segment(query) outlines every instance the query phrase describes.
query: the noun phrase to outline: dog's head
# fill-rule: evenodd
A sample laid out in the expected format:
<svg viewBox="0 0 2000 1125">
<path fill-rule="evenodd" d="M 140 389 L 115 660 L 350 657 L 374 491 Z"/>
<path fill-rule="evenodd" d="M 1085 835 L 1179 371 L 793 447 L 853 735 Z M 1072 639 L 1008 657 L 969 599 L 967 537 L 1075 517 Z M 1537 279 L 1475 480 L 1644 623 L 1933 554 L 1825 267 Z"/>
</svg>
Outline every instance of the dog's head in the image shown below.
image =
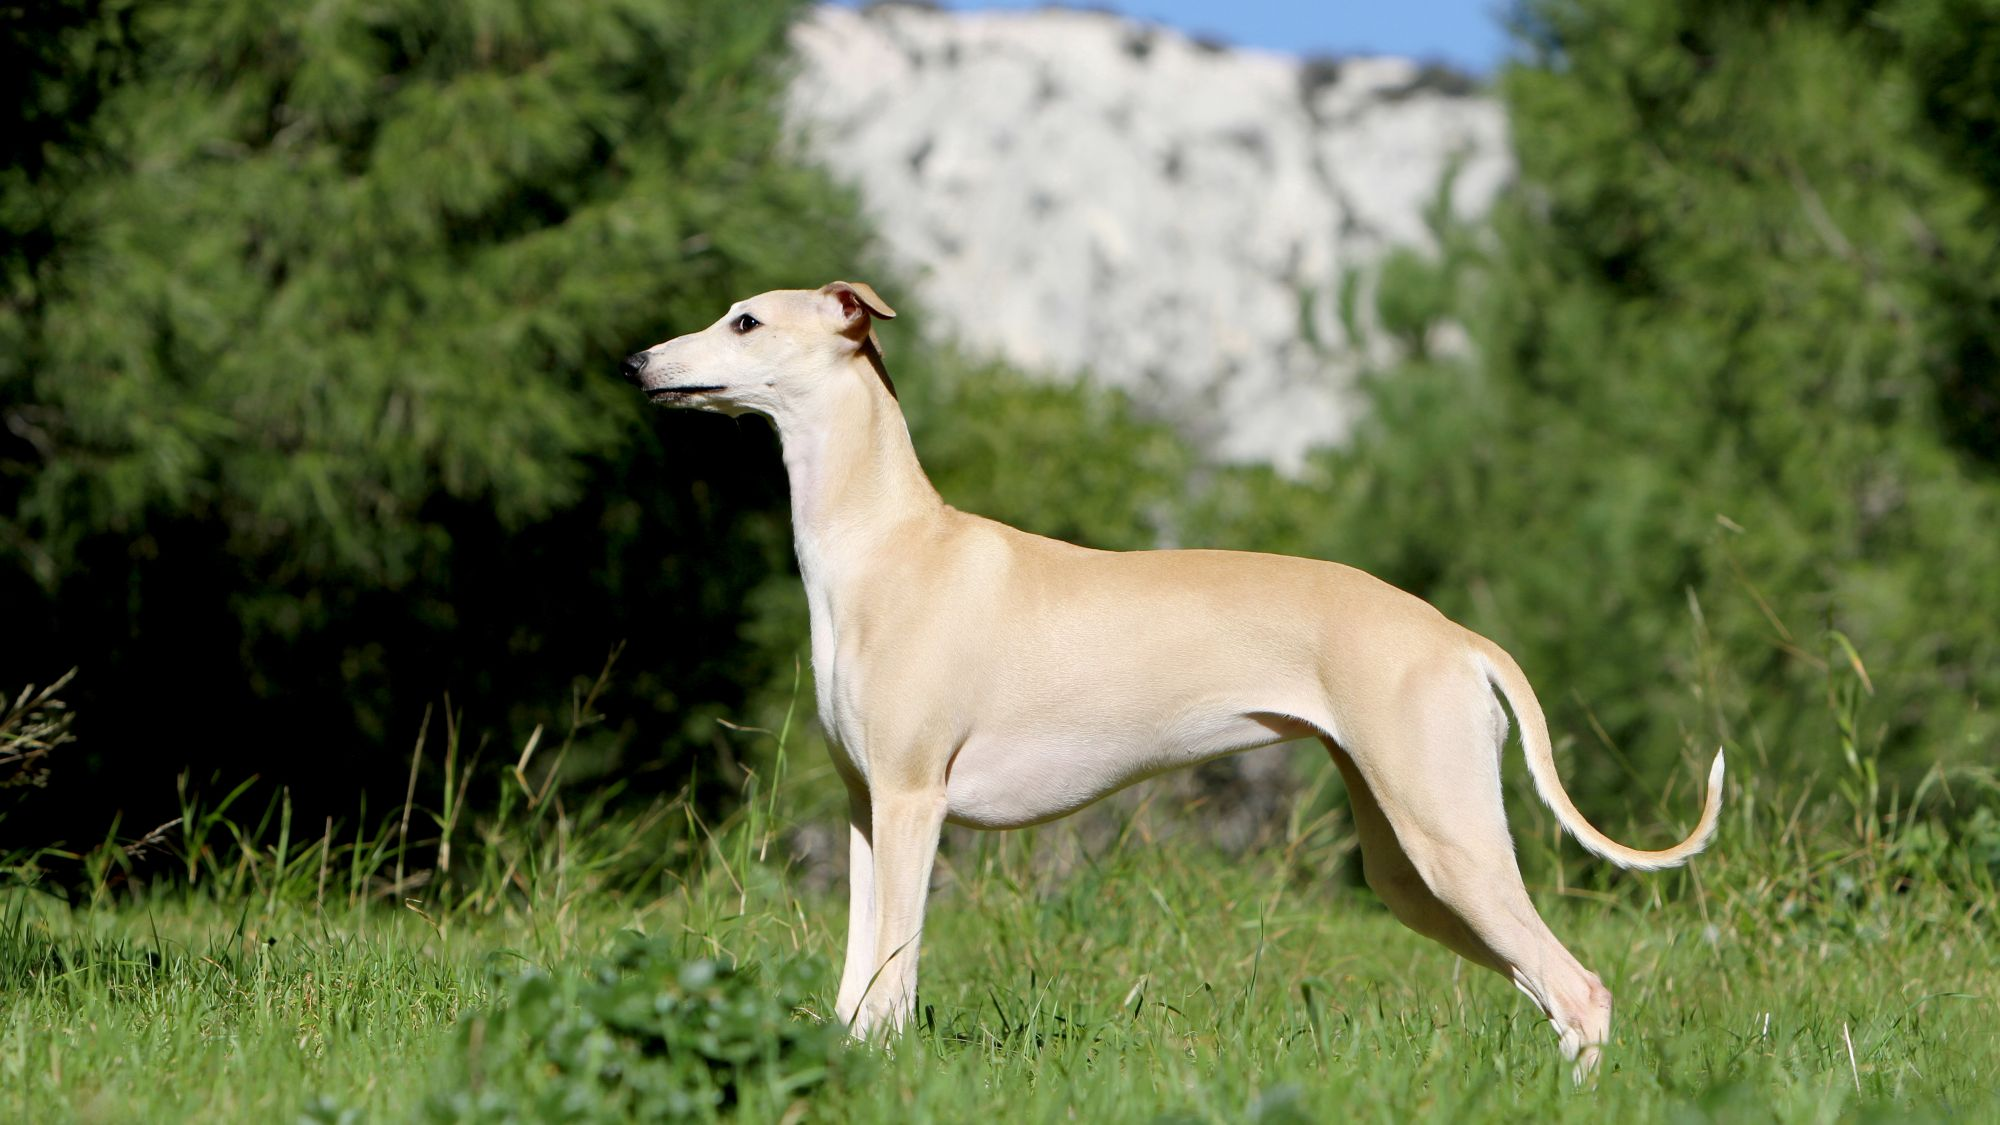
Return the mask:
<svg viewBox="0 0 2000 1125">
<path fill-rule="evenodd" d="M 619 370 L 625 379 L 642 389 L 651 401 L 668 406 L 703 409 L 733 415 L 748 412 L 774 416 L 788 406 L 810 398 L 833 373 L 858 358 L 866 358 L 887 385 L 873 328 L 874 318 L 891 319 L 896 314 L 866 283 L 835 281 L 817 290 L 777 290 L 739 301 L 706 329 L 676 337 L 626 357 Z"/>
</svg>

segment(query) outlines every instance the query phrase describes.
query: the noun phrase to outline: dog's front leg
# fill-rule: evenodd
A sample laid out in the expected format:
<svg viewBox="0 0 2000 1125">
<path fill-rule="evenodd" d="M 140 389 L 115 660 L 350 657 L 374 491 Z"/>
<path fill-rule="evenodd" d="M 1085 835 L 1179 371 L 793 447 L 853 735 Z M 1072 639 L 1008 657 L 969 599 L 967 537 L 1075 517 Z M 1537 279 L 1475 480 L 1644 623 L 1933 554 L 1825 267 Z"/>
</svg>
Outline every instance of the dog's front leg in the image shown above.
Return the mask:
<svg viewBox="0 0 2000 1125">
<path fill-rule="evenodd" d="M 849 782 L 850 869 L 849 874 L 850 905 L 846 955 L 837 998 L 836 1015 L 843 1026 L 858 1030 L 855 1023 L 863 994 L 876 967 L 875 947 L 874 862 L 871 838 L 873 830 L 871 803 L 867 789 L 859 781 Z"/>
<path fill-rule="evenodd" d="M 899 1031 L 913 1011 L 916 994 L 919 946 L 927 893 L 947 803 L 943 788 L 873 792 L 870 796 L 874 926 L 873 965 L 862 986 L 858 1012 L 850 1026 L 856 1038 Z"/>
</svg>

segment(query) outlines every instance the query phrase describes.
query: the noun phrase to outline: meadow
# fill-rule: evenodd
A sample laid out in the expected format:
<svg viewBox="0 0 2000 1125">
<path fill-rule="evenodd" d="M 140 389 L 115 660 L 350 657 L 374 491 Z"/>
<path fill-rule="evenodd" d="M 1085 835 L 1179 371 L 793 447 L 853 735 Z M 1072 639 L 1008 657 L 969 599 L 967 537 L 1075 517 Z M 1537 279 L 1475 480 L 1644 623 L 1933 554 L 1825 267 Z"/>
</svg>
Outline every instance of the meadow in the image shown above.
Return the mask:
<svg viewBox="0 0 2000 1125">
<path fill-rule="evenodd" d="M 635 806 L 560 786 L 561 747 L 475 770 L 464 762 L 454 730 L 435 787 L 357 838 L 297 829 L 282 799 L 258 813 L 189 795 L 183 822 L 155 838 L 174 872 L 147 880 L 128 849 L 88 865 L 96 883 L 73 901 L 18 885 L 0 893 L 0 1116 L 21 1121 L 242 1120 L 996 1120 L 1293 1121 L 1344 1120 L 1807 1121 L 1978 1118 L 2000 1106 L 2000 965 L 1992 942 L 2000 836 L 1983 813 L 1950 830 L 1928 812 L 1942 797 L 1991 804 L 1991 777 L 1935 775 L 1924 794 L 1884 792 L 1862 755 L 1812 789 L 1772 786 L 1740 766 L 1717 845 L 1688 869 L 1642 878 L 1619 875 L 1558 845 L 1551 819 L 1517 802 L 1515 833 L 1537 899 L 1557 932 L 1620 1002 L 1602 1075 L 1574 1090 L 1545 1023 L 1510 985 L 1402 929 L 1357 878 L 1352 836 L 1331 770 L 1306 770 L 1289 818 L 1248 851 L 1231 855 L 1201 841 L 1200 812 L 1138 797 L 1088 822 L 1009 834 L 953 833 L 941 860 L 925 942 L 920 1024 L 890 1049 L 850 1044 L 827 1022 L 845 925 L 842 883 L 798 856 L 793 825 L 836 822 L 835 786 L 815 747 L 767 748 L 731 815 L 709 824 L 686 798 Z M 468 793 L 489 785 L 482 815 L 465 814 Z"/>
</svg>

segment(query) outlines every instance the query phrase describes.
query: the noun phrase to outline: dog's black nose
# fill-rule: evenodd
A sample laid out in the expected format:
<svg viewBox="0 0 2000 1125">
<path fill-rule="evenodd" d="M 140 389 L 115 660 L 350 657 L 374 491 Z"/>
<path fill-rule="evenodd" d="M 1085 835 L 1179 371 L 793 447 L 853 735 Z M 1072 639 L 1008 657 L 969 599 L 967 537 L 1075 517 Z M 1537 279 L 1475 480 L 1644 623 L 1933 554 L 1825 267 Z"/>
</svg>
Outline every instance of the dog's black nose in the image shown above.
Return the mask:
<svg viewBox="0 0 2000 1125">
<path fill-rule="evenodd" d="M 624 380 L 635 385 L 640 383 L 640 374 L 645 367 L 647 358 L 644 352 L 630 354 L 621 362 L 619 370 Z"/>
</svg>

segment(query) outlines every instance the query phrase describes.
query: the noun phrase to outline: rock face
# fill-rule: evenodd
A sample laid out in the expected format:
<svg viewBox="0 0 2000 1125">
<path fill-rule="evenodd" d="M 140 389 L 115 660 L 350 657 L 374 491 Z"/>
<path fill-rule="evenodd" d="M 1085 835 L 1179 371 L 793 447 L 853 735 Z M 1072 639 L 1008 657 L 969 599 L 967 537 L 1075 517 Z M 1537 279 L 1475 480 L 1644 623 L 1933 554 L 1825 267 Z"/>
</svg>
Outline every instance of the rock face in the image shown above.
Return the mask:
<svg viewBox="0 0 2000 1125">
<path fill-rule="evenodd" d="M 1390 247 L 1429 243 L 1424 217 L 1453 167 L 1448 204 L 1460 217 L 1481 213 L 1512 173 L 1502 111 L 1461 77 L 1393 57 L 1314 62 L 1266 52 L 1215 48 L 1172 31 L 1097 12 L 956 13 L 898 4 L 859 10 L 822 6 L 794 30 L 799 69 L 790 87 L 788 117 L 811 154 L 857 188 L 892 260 L 917 287 L 918 304 L 967 350 L 1052 376 L 1077 374 L 1131 390 L 1221 458 L 1295 465 L 1309 447 L 1342 438 L 1353 416 L 1352 378 L 1366 345 L 1349 338 L 1339 310 L 1344 287 L 1366 294 L 1372 267 Z"/>
</svg>

